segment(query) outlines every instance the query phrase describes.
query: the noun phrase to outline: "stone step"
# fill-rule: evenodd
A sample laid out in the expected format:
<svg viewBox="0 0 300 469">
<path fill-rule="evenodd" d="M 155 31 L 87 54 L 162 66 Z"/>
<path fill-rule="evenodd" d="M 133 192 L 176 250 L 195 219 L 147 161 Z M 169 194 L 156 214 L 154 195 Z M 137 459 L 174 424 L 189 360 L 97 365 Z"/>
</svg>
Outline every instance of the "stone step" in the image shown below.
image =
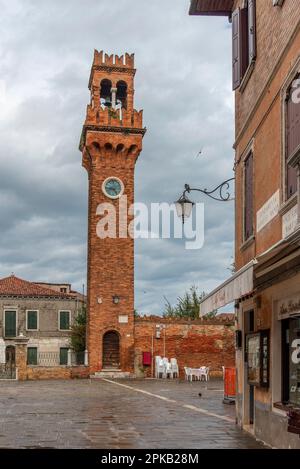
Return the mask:
<svg viewBox="0 0 300 469">
<path fill-rule="evenodd" d="M 127 379 L 136 377 L 131 373 L 129 372 L 122 372 L 121 370 L 111 369 L 106 369 L 99 372 L 97 372 L 90 376 L 91 379 L 101 379 L 105 378 L 112 379 Z"/>
</svg>

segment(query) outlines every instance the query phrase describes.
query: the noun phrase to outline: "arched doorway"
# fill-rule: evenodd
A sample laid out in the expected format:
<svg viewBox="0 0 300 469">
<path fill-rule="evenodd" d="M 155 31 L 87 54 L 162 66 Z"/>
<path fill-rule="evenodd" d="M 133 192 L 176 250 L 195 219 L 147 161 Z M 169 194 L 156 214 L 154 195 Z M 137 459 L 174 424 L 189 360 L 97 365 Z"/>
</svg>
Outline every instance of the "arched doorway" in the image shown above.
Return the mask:
<svg viewBox="0 0 300 469">
<path fill-rule="evenodd" d="M 7 346 L 6 349 L 6 364 L 9 365 L 15 365 L 15 347 L 13 346 Z"/>
<path fill-rule="evenodd" d="M 5 364 L 4 369 L 1 369 L 0 378 L 11 379 L 15 379 L 16 377 L 16 354 L 15 347 L 10 345 L 6 347 L 5 352 Z"/>
<path fill-rule="evenodd" d="M 103 368 L 110 368 L 119 369 L 120 365 L 120 341 L 119 334 L 115 331 L 109 331 L 104 334 L 103 339 Z"/>
</svg>

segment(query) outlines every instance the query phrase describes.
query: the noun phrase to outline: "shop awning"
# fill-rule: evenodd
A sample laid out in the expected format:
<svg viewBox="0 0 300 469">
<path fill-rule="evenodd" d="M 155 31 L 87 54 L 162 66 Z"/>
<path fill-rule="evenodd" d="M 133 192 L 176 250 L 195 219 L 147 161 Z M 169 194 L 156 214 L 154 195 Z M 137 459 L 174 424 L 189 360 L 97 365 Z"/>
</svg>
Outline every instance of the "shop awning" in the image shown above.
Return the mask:
<svg viewBox="0 0 300 469">
<path fill-rule="evenodd" d="M 191 0 L 191 4 L 189 14 L 192 15 L 215 16 L 229 16 L 232 12 L 234 1 L 232 0 Z"/>
<path fill-rule="evenodd" d="M 252 292 L 253 290 L 253 274 L 254 266 L 258 261 L 253 260 L 246 265 L 231 277 L 205 297 L 200 304 L 200 316 L 203 316 L 232 302 Z"/>
</svg>

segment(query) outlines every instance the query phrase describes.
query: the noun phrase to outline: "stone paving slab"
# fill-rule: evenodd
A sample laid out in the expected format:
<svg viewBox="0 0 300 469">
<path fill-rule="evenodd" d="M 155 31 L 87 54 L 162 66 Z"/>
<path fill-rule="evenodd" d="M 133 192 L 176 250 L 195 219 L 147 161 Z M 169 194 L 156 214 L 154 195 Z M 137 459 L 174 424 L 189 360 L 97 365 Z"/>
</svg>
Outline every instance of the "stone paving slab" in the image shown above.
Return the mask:
<svg viewBox="0 0 300 469">
<path fill-rule="evenodd" d="M 176 380 L 126 380 L 109 382 L 101 380 L 73 380 L 63 381 L 0 382 L 0 448 L 110 448 L 114 449 L 149 448 L 191 449 L 212 448 L 263 448 L 251 435 L 240 430 L 235 424 L 235 408 L 222 403 L 222 382 L 214 381 L 207 383 L 189 383 Z"/>
</svg>

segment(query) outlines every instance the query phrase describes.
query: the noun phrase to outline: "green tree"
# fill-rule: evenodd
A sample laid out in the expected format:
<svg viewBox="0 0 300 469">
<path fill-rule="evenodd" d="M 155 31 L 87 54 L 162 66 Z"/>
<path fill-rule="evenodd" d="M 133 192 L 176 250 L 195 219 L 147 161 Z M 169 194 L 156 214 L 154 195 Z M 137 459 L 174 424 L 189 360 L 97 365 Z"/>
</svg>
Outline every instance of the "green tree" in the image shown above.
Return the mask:
<svg viewBox="0 0 300 469">
<path fill-rule="evenodd" d="M 81 309 L 78 313 L 76 317 L 73 325 L 71 329 L 71 342 L 72 348 L 76 353 L 83 352 L 86 348 L 86 326 L 87 322 L 86 307 L 84 304 Z"/>
<path fill-rule="evenodd" d="M 192 286 L 182 297 L 178 297 L 176 305 L 172 306 L 167 298 L 165 298 L 165 309 L 162 315 L 167 318 L 178 318 L 187 319 L 185 318 L 195 319 L 199 318 L 200 310 L 200 303 L 202 299 L 205 295 L 205 292 L 198 293 L 198 290 L 196 286 Z"/>
</svg>

